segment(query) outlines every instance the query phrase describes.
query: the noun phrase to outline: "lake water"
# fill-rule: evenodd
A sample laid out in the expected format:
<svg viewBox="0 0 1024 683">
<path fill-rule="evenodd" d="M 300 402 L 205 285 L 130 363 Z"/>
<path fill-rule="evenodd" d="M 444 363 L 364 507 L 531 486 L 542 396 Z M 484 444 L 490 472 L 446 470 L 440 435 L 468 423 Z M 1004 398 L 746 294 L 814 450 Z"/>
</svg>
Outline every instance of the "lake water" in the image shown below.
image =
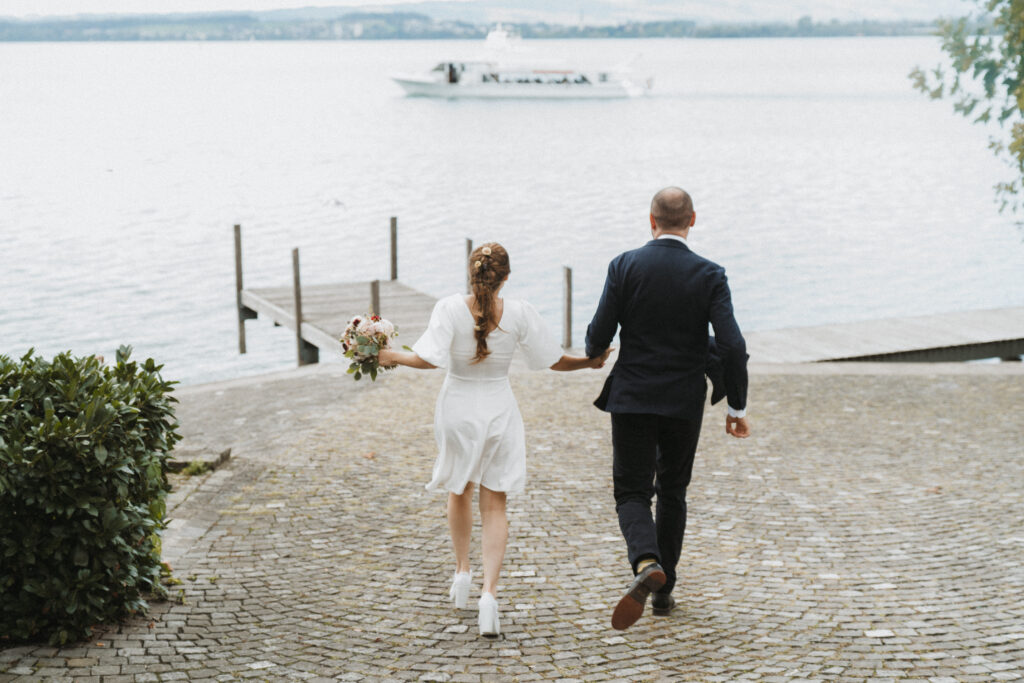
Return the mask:
<svg viewBox="0 0 1024 683">
<path fill-rule="evenodd" d="M 388 218 L 399 216 L 401 280 L 438 297 L 463 287 L 464 238 L 501 241 L 511 251 L 513 272 L 506 294 L 531 299 L 556 329 L 560 321 L 561 265 L 574 267 L 576 339 L 582 339 L 611 257 L 648 239 L 647 209 L 652 193 L 665 185 L 680 184 L 694 195 L 698 217 L 690 245 L 728 268 L 739 324 L 751 330 L 1023 304 L 1024 300 L 1024 233 L 994 202 L 992 186 L 1009 172 L 987 149 L 987 132 L 912 90 L 906 75 L 915 64 L 931 66 L 942 58 L 934 38 L 858 39 L 559 41 L 530 44 L 538 53 L 568 56 L 583 64 L 616 63 L 637 54 L 656 84 L 651 97 L 619 101 L 455 101 L 405 98 L 386 76 L 474 51 L 468 42 L 421 42 L 0 44 L 0 353 L 16 356 L 33 347 L 47 356 L 63 350 L 110 355 L 122 343 L 165 364 L 165 377 L 195 384 L 294 366 L 292 333 L 261 320 L 247 323 L 249 355 L 237 355 L 232 224 L 242 223 L 247 286 L 290 284 L 292 246 L 301 248 L 303 283 L 386 278 Z"/>
</svg>

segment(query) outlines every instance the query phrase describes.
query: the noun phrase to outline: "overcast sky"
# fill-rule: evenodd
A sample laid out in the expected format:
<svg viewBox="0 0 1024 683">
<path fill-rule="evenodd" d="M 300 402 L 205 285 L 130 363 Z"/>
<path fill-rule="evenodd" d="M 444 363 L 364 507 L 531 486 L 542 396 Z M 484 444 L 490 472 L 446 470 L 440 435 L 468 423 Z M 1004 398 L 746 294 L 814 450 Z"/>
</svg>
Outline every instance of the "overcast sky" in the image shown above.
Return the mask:
<svg viewBox="0 0 1024 683">
<path fill-rule="evenodd" d="M 350 5 L 366 5 L 389 4 L 396 0 L 334 0 L 323 2 L 312 0 L 0 0 L 0 16 L 61 15 L 97 13 L 161 14 L 175 12 L 200 12 L 230 10 L 261 10 L 317 6 L 330 7 Z"/>
<path fill-rule="evenodd" d="M 156 14 L 179 12 L 201 12 L 235 10 L 262 10 L 307 7 L 363 6 L 393 4 L 404 0 L 0 0 L 0 16 L 17 17 L 109 13 Z M 745 13 L 784 16 L 794 13 L 828 17 L 846 16 L 850 9 L 862 6 L 857 0 L 729 0 L 721 5 L 742 5 Z M 854 13 L 863 18 L 933 18 L 973 4 L 964 0 L 898 0 L 886 2 L 873 1 L 864 3 L 863 11 Z M 623 0 L 622 4 L 642 6 L 645 0 Z M 705 0 L 696 5 L 716 5 Z M 886 12 L 877 12 L 879 5 L 886 7 Z M 454 2 L 473 2 L 473 0 L 447 0 Z M 751 12 L 755 6 L 759 12 Z"/>
</svg>

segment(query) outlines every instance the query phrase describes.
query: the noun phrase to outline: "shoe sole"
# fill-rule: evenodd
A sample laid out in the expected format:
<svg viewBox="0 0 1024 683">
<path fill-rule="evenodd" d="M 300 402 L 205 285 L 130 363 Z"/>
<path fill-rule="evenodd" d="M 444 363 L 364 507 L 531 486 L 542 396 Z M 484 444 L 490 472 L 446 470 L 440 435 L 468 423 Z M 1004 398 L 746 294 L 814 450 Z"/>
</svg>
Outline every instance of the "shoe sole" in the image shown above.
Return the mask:
<svg viewBox="0 0 1024 683">
<path fill-rule="evenodd" d="M 471 579 L 467 579 L 464 583 L 456 581 L 452 583 L 449 594 L 450 598 L 456 609 L 467 609 L 469 596 L 472 587 L 471 583 Z"/>
<path fill-rule="evenodd" d="M 642 616 L 647 599 L 651 592 L 659 590 L 666 583 L 667 578 L 663 571 L 653 571 L 640 583 L 621 598 L 612 615 L 612 627 L 617 630 L 624 630 L 630 627 Z"/>
<path fill-rule="evenodd" d="M 450 592 L 450 597 L 452 601 L 457 609 L 467 609 L 470 590 L 469 585 L 463 591 L 454 586 Z"/>
<path fill-rule="evenodd" d="M 492 619 L 484 619 L 482 612 L 478 620 L 478 624 L 481 637 L 488 639 L 496 639 L 500 637 L 500 630 L 499 617 L 496 609 L 495 613 L 491 615 Z"/>
<path fill-rule="evenodd" d="M 500 627 L 497 622 L 497 616 L 492 624 L 481 625 L 480 632 L 481 637 L 488 639 L 496 639 L 500 637 Z"/>
<path fill-rule="evenodd" d="M 652 614 L 656 616 L 669 616 L 674 608 L 674 606 L 669 608 L 658 608 L 652 606 Z"/>
</svg>

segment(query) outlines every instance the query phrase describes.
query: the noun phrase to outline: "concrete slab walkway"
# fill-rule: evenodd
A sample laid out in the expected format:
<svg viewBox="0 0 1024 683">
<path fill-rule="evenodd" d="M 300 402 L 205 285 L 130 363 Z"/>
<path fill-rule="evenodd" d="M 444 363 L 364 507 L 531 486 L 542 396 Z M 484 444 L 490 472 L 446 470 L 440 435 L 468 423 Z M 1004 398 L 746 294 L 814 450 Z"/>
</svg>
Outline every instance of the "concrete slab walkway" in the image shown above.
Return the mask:
<svg viewBox="0 0 1024 683">
<path fill-rule="evenodd" d="M 66 648 L 19 646 L 0 649 L 0 681 L 313 680 L 405 681 L 650 680 L 998 681 L 1024 678 L 1024 369 L 1018 364 L 952 366 L 798 366 L 757 369 L 750 388 L 753 437 L 742 442 L 724 436 L 723 407 L 709 408 L 689 496 L 691 511 L 677 591 L 680 606 L 670 618 L 647 616 L 623 634 L 609 628 L 610 609 L 630 578 L 611 496 L 609 419 L 590 405 L 603 379 L 603 372 L 515 374 L 514 383 L 527 426 L 530 480 L 527 493 L 510 499 L 510 539 L 500 597 L 503 639 L 486 641 L 475 634 L 475 611 L 457 611 L 446 601 L 452 563 L 441 496 L 423 491 L 434 457 L 431 411 L 442 375 L 401 370 L 374 385 L 354 386 L 337 364 L 179 392 L 186 449 L 234 449 L 230 464 L 210 476 L 183 482 L 175 494 L 166 551 L 182 584 L 175 600 L 154 605 L 149 617 L 105 629 L 91 641 Z"/>
</svg>

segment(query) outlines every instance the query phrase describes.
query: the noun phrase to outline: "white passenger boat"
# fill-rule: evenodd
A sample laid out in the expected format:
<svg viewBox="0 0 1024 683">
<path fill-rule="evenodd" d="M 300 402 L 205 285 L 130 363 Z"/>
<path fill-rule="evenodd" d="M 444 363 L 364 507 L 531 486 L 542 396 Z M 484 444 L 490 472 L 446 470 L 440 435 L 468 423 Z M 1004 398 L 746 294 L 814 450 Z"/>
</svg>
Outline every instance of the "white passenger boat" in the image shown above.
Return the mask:
<svg viewBox="0 0 1024 683">
<path fill-rule="evenodd" d="M 582 70 L 561 64 L 556 61 L 533 59 L 520 51 L 520 37 L 499 26 L 487 35 L 484 55 L 468 60 L 454 60 L 442 62 L 424 74 L 395 74 L 391 77 L 411 96 L 455 98 L 617 98 L 636 97 L 647 93 L 652 85 L 651 79 L 638 76 L 626 65 L 608 69 Z"/>
</svg>

